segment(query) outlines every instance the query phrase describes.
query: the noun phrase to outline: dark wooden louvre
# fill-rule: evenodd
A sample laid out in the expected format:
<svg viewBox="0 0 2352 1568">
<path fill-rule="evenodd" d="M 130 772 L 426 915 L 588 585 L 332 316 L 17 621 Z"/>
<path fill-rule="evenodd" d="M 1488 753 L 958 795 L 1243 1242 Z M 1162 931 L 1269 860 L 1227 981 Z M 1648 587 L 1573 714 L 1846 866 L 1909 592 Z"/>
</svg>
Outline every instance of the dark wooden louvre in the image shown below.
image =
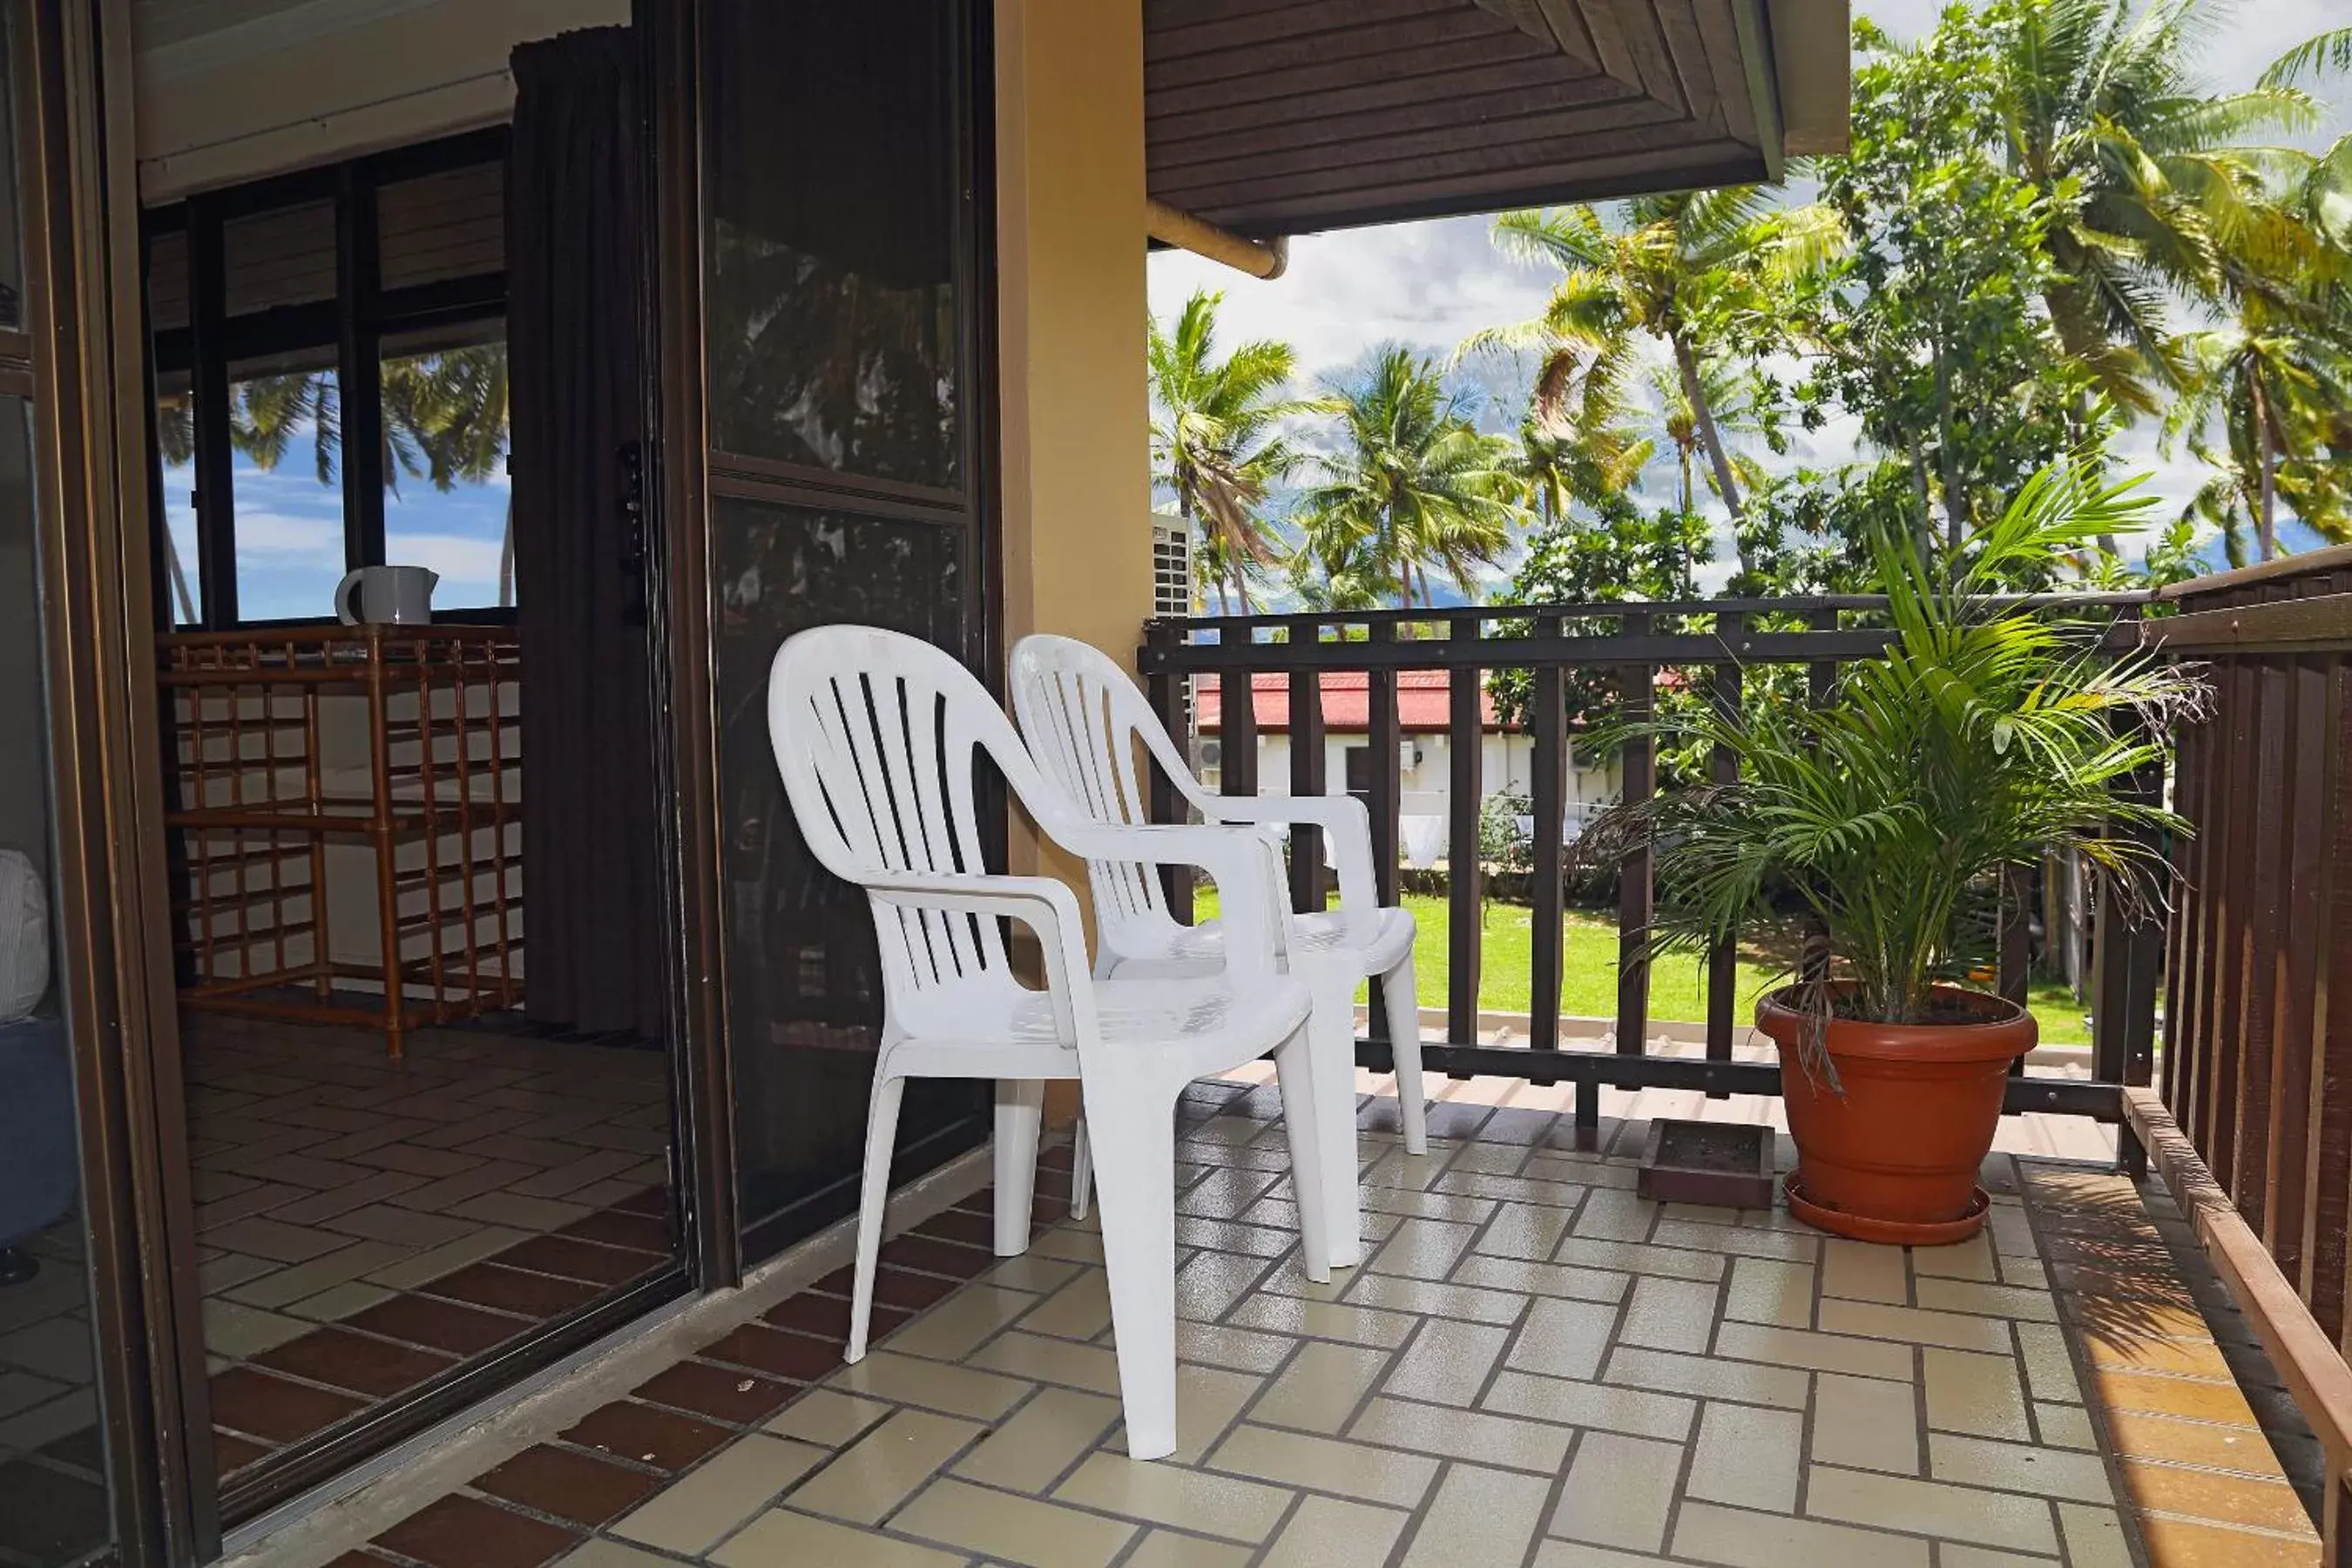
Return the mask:
<svg viewBox="0 0 2352 1568">
<path fill-rule="evenodd" d="M 226 219 L 224 227 L 226 316 L 231 320 L 272 310 L 334 300 L 337 290 L 335 207 L 331 200 L 312 201 Z"/>
<path fill-rule="evenodd" d="M 504 271 L 504 166 L 487 163 L 382 184 L 377 196 L 383 288 L 393 289 Z"/>
</svg>

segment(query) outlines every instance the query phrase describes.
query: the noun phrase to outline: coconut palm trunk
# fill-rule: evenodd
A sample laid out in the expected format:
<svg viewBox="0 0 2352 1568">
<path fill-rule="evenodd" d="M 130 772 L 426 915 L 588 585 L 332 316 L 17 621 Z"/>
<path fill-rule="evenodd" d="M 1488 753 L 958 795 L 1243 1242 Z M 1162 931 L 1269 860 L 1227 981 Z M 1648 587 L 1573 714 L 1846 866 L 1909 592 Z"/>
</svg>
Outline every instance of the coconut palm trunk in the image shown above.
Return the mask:
<svg viewBox="0 0 2352 1568">
<path fill-rule="evenodd" d="M 2273 423 L 2259 368 L 2249 378 L 2249 388 L 2254 424 L 2254 442 L 2258 473 L 2257 531 L 2260 559 L 2267 563 L 2275 557 L 2275 509 L 2276 492 L 2274 455 L 2280 444 L 2274 439 Z"/>
<path fill-rule="evenodd" d="M 1745 522 L 1744 508 L 1734 469 L 1716 420 L 1700 375 L 1696 355 L 1687 339 L 1678 332 L 1670 339 L 1680 381 L 1720 492 L 1733 522 L 1742 575 L 1752 574 L 1753 563 L 1740 526 Z"/>
</svg>

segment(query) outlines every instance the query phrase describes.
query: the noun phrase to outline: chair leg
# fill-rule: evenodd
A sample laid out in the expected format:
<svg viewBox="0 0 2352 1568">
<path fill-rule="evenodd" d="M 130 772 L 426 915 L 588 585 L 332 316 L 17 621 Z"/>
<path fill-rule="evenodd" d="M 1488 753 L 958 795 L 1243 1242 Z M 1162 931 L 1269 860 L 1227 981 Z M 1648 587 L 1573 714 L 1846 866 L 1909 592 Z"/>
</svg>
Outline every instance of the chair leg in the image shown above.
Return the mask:
<svg viewBox="0 0 2352 1568">
<path fill-rule="evenodd" d="M 1319 1068 L 1309 1030 L 1303 1027 L 1275 1051 L 1300 1228 L 1302 1266 L 1309 1280 L 1323 1284 L 1330 1279 L 1333 1245 L 1329 1230 L 1328 1173 L 1318 1152 L 1324 1129 L 1317 1095 Z"/>
<path fill-rule="evenodd" d="M 1413 964 L 1410 954 L 1381 978 L 1384 1004 L 1391 1025 L 1402 1130 L 1408 1154 L 1425 1155 L 1428 1148 L 1418 1011 Z"/>
<path fill-rule="evenodd" d="M 1176 1368 L 1174 1330 L 1173 1094 L 1154 1094 L 1137 1085 L 1107 1089 L 1090 1082 L 1085 1090 L 1090 1120 L 1094 1122 L 1102 1237 L 1129 1455 L 1138 1461 L 1164 1458 L 1176 1447 Z"/>
<path fill-rule="evenodd" d="M 876 1274 L 885 1220 L 897 1124 L 903 1093 L 903 1077 L 877 1077 L 871 1096 L 857 1228 L 851 1325 L 844 1360 L 854 1364 L 866 1355 Z"/>
<path fill-rule="evenodd" d="M 1082 1222 L 1087 1217 L 1091 1203 L 1093 1177 L 1087 1123 L 1082 1112 L 1076 1120 L 1073 1140 L 1072 1192 L 1069 1211 L 1072 1219 Z"/>
<path fill-rule="evenodd" d="M 1338 968 L 1326 968 L 1315 976 L 1316 995 L 1307 1028 L 1312 1063 L 1312 1092 L 1307 1101 L 1317 1121 L 1315 1168 L 1320 1171 L 1328 1261 L 1334 1268 L 1353 1268 L 1362 1258 L 1353 998 L 1354 977 Z M 1286 1119 L 1290 1113 L 1291 1099 L 1285 1093 Z M 1303 1189 L 1306 1182 L 1294 1172 L 1295 1184 Z"/>
<path fill-rule="evenodd" d="M 995 1086 L 994 1146 L 994 1255 L 1012 1258 L 1026 1252 L 1030 1241 L 1036 1163 L 1042 1124 L 1045 1082 L 1034 1079 L 998 1079 Z"/>
</svg>

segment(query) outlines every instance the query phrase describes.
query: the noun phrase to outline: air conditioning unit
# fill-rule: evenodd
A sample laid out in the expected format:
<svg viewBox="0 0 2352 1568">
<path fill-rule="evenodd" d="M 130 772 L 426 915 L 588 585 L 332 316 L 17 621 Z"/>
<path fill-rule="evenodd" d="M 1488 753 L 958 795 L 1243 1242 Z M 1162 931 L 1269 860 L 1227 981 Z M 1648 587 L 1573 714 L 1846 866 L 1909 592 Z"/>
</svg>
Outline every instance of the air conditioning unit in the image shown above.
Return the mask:
<svg viewBox="0 0 2352 1568">
<path fill-rule="evenodd" d="M 1153 615 L 1160 616 L 1186 616 L 1192 613 L 1192 582 L 1190 560 L 1191 543 L 1189 525 L 1182 519 L 1154 513 L 1152 520 L 1153 547 Z"/>
</svg>

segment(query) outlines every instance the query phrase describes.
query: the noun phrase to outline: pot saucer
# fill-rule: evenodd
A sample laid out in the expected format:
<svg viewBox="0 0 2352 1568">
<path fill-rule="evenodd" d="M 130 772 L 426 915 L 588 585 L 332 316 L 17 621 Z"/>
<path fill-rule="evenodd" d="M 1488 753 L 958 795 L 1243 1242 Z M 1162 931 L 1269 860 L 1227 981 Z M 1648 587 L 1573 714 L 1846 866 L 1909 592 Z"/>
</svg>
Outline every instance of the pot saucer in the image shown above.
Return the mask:
<svg viewBox="0 0 2352 1568">
<path fill-rule="evenodd" d="M 1952 1245 L 1970 1238 L 1981 1229 L 1990 1201 L 1983 1187 L 1974 1187 L 1967 1211 L 1955 1219 L 1939 1222 L 1910 1222 L 1881 1219 L 1852 1214 L 1809 1198 L 1792 1173 L 1782 1182 L 1788 1206 L 1792 1215 L 1816 1227 L 1853 1239 L 1890 1245 L 1922 1246 Z"/>
</svg>

